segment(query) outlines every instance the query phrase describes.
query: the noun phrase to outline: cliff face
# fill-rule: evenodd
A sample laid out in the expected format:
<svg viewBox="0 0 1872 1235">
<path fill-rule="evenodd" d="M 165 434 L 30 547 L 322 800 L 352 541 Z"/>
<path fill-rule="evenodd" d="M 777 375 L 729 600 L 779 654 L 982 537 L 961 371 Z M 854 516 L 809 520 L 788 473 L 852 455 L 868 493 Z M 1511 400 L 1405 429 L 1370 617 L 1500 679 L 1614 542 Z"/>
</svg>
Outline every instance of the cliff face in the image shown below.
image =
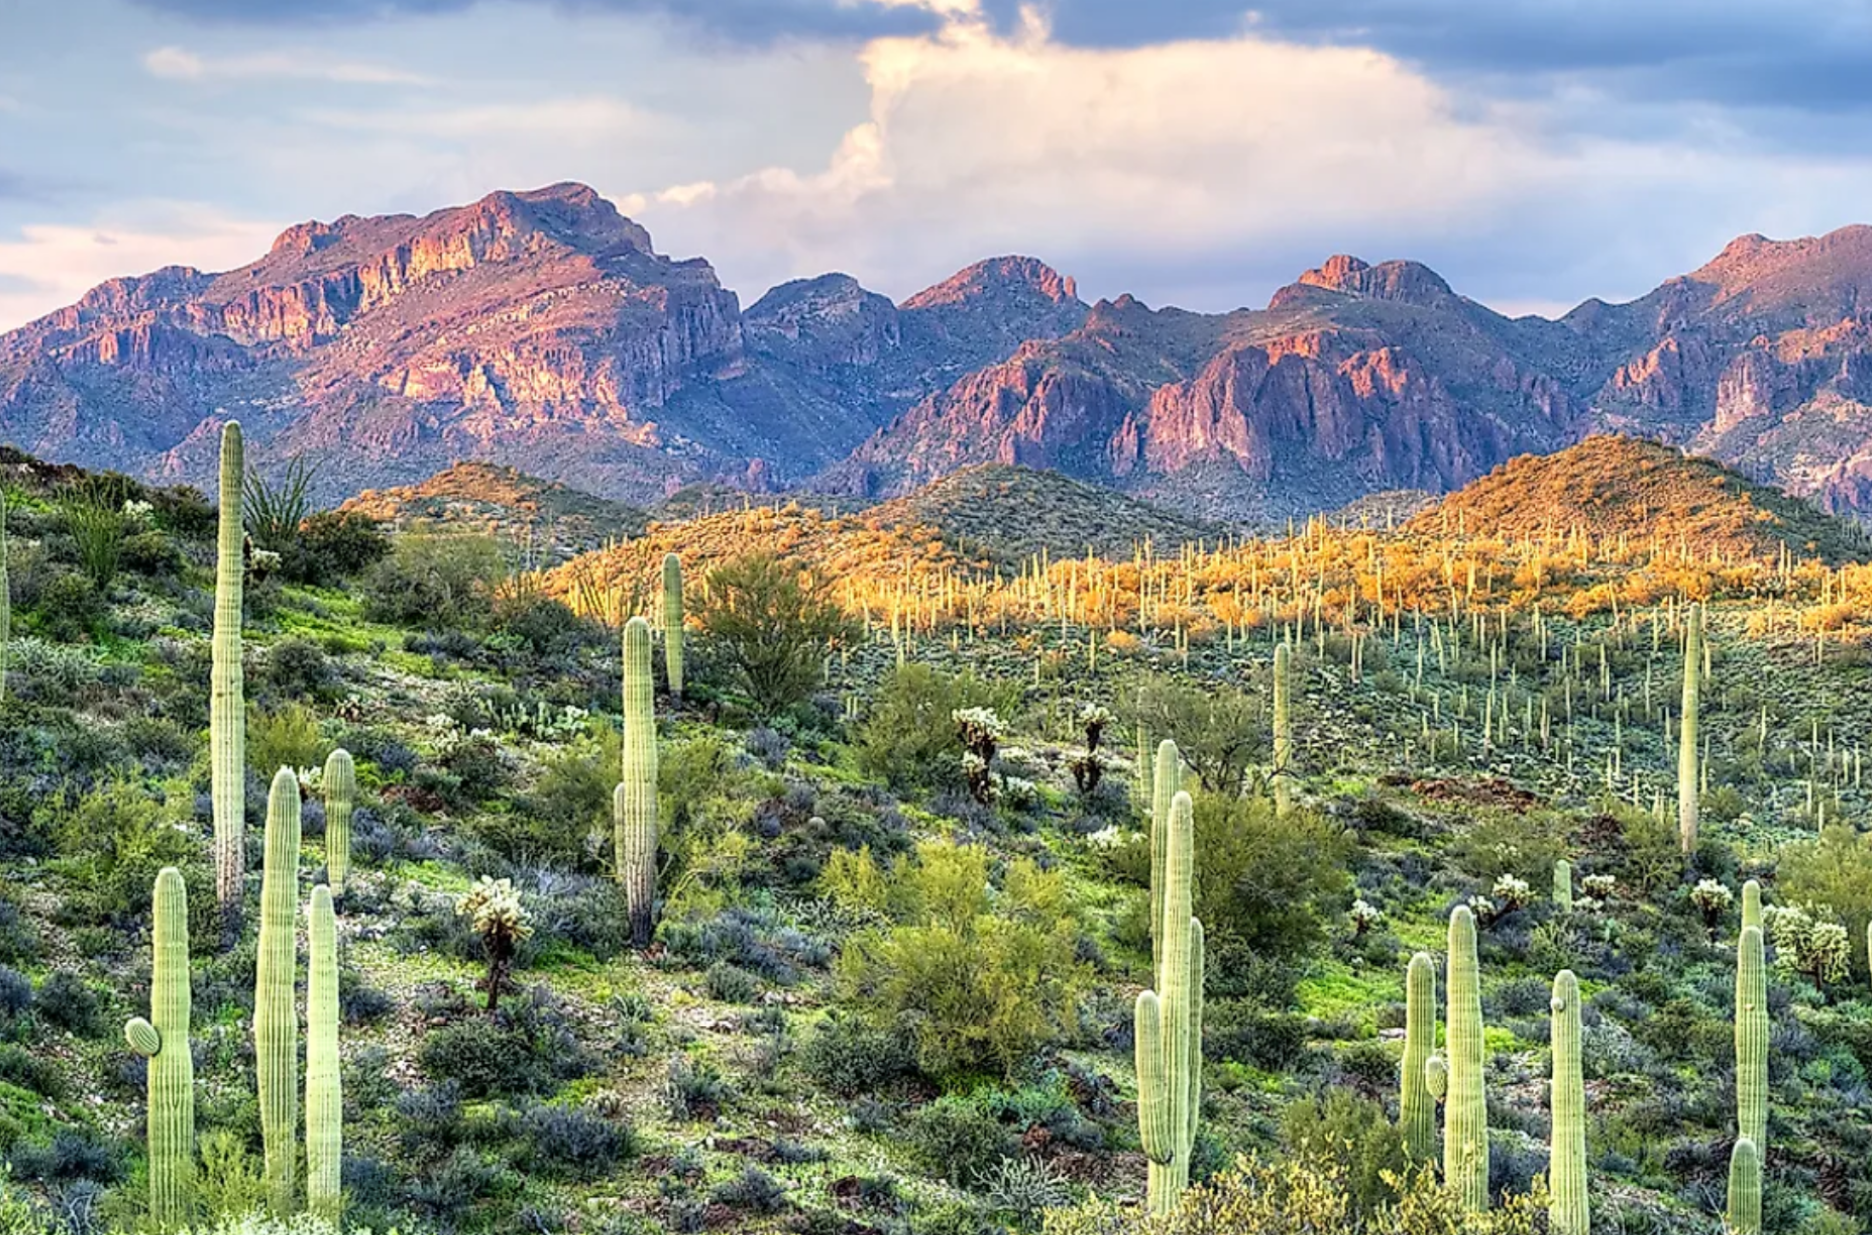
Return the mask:
<svg viewBox="0 0 1872 1235">
<path fill-rule="evenodd" d="M 766 490 L 802 484 L 885 497 L 978 463 L 1051 468 L 1208 514 L 1248 517 L 1329 508 L 1386 489 L 1450 490 L 1523 452 L 1551 452 L 1606 428 L 1658 437 L 1714 456 L 1837 510 L 1872 508 L 1872 226 L 1787 243 L 1742 236 L 1709 263 L 1626 305 L 1589 301 L 1559 321 L 1505 318 L 1463 297 L 1421 263 L 1333 256 L 1277 292 L 1264 310 L 1208 315 L 1147 307 L 1128 295 L 1087 307 L 1070 278 L 1026 256 L 984 260 L 896 305 L 840 273 L 781 284 L 743 311 L 706 262 L 658 255 L 647 232 L 587 187 L 570 184 L 488 198 L 426 216 L 348 217 L 290 227 L 256 263 L 219 275 L 179 267 L 104 283 L 70 307 L 0 337 L 0 435 L 43 456 L 170 479 L 212 482 L 218 425 L 240 417 L 262 468 L 312 451 L 325 497 L 414 481 L 464 458 L 504 464 L 603 495 L 647 503 L 694 481 Z"/>
</svg>

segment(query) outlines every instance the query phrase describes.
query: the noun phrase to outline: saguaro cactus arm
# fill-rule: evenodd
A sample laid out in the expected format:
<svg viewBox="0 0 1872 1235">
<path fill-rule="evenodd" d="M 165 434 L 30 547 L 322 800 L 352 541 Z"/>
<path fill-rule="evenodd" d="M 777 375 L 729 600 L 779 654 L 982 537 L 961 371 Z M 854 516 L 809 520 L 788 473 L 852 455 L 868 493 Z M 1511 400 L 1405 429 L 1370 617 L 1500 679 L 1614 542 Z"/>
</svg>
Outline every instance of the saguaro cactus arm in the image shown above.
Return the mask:
<svg viewBox="0 0 1872 1235">
<path fill-rule="evenodd" d="M 1736 1141 L 1732 1150 L 1728 1183 L 1727 1230 L 1735 1235 L 1759 1235 L 1761 1227 L 1762 1185 L 1762 1164 L 1756 1145 L 1744 1135 Z"/>
</svg>

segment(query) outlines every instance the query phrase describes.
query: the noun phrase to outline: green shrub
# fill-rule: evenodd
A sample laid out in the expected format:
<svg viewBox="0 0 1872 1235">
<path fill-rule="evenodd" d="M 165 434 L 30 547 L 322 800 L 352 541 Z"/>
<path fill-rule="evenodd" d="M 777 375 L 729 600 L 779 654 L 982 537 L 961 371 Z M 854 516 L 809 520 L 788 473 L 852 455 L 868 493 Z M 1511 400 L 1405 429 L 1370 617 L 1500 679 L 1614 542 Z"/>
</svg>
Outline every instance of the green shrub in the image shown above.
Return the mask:
<svg viewBox="0 0 1872 1235">
<path fill-rule="evenodd" d="M 1281 1140 L 1290 1152 L 1334 1157 L 1341 1166 L 1343 1183 L 1349 1195 L 1353 1212 L 1360 1220 L 1370 1220 L 1383 1206 L 1397 1201 L 1397 1181 L 1408 1178 L 1411 1165 L 1401 1134 L 1386 1116 L 1382 1105 L 1339 1088 L 1321 1097 L 1305 1098 L 1290 1104 L 1281 1112 Z"/>
<path fill-rule="evenodd" d="M 366 615 L 373 620 L 433 629 L 484 627 L 490 618 L 495 588 L 508 572 L 497 543 L 491 537 L 476 533 L 410 532 L 396 538 L 390 554 L 371 569 L 363 587 Z"/>
<path fill-rule="evenodd" d="M 216 923 L 201 850 L 184 825 L 185 811 L 169 798 L 157 797 L 131 781 L 113 781 L 78 796 L 75 801 L 56 799 L 43 805 L 36 822 L 54 838 L 59 856 L 53 868 L 72 882 L 74 894 L 67 902 L 86 921 L 97 922 L 144 916 L 148 914 L 155 877 L 164 866 L 178 866 L 188 881 L 192 936 L 210 939 Z"/>
<path fill-rule="evenodd" d="M 952 714 L 962 708 L 987 707 L 1006 715 L 1018 705 L 1018 690 L 986 683 L 970 673 L 955 675 L 912 661 L 886 675 L 855 738 L 859 769 L 900 789 L 960 786 L 962 745 Z"/>
<path fill-rule="evenodd" d="M 1013 1071 L 1040 1048 L 1075 1031 L 1077 1002 L 1090 979 L 1078 956 L 1079 929 L 1064 877 L 1020 858 L 1008 864 L 998 890 L 990 888 L 988 853 L 982 848 L 928 841 L 886 873 L 866 850 L 835 852 L 821 879 L 825 891 L 840 908 L 888 915 L 893 925 L 862 931 L 850 938 L 836 965 L 842 991 L 880 1027 L 910 1024 L 920 1068 L 934 1076 Z"/>
<path fill-rule="evenodd" d="M 808 698 L 821 679 L 824 658 L 839 645 L 856 639 L 858 628 L 826 590 L 797 563 L 783 561 L 769 554 L 755 554 L 728 563 L 710 572 L 699 617 L 708 658 L 724 666 L 758 717 L 772 718 Z"/>
<path fill-rule="evenodd" d="M 303 704 L 291 702 L 274 709 L 253 708 L 249 710 L 246 749 L 249 766 L 268 779 L 281 768 L 303 769 L 322 766 L 328 745 L 320 733 L 315 715 Z"/>
<path fill-rule="evenodd" d="M 848 1097 L 873 1093 L 915 1073 L 917 1065 L 915 1042 L 898 1026 L 878 1027 L 858 1018 L 835 1015 L 828 1016 L 804 1043 L 800 1059 L 808 1075 L 824 1089 Z"/>
<path fill-rule="evenodd" d="M 1830 824 L 1817 839 L 1784 846 L 1779 853 L 1774 899 L 1779 904 L 1796 905 L 1809 903 L 1827 908 L 1846 928 L 1849 941 L 1865 941 L 1868 921 L 1872 921 L 1872 836 L 1861 834 L 1847 824 Z M 1862 947 L 1849 948 L 1852 971 L 1863 976 L 1868 955 Z"/>
<path fill-rule="evenodd" d="M 104 623 L 108 610 L 105 598 L 98 586 L 89 575 L 67 571 L 52 576 L 41 590 L 31 616 L 34 628 L 47 638 L 64 644 L 89 640 Z"/>
<path fill-rule="evenodd" d="M 998 1119 L 967 1098 L 949 1094 L 918 1109 L 910 1119 L 908 1138 L 910 1149 L 928 1170 L 958 1187 L 967 1188 L 990 1173 L 1000 1161 L 1011 1156 L 1017 1150 L 1014 1138 Z"/>
<path fill-rule="evenodd" d="M 1204 789 L 1233 796 L 1243 791 L 1250 765 L 1271 758 L 1271 681 L 1267 672 L 1255 671 L 1247 675 L 1252 684 L 1248 690 L 1216 682 L 1192 682 L 1166 677 L 1152 678 L 1140 690 L 1133 717 L 1155 736 L 1174 740 L 1185 763 L 1195 772 Z M 1292 723 L 1299 724 L 1303 717 L 1297 707 Z"/>
<path fill-rule="evenodd" d="M 328 587 L 360 575 L 391 554 L 391 540 L 376 521 L 358 512 L 319 511 L 306 516 L 294 535 L 280 549 L 283 575 L 291 582 Z"/>
</svg>

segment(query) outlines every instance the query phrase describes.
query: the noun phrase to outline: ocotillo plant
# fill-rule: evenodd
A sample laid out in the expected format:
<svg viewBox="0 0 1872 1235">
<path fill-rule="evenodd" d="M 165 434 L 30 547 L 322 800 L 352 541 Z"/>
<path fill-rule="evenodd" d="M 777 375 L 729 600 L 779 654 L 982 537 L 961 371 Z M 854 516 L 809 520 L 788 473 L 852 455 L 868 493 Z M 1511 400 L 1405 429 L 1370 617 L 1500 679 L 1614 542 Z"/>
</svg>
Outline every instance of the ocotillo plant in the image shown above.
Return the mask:
<svg viewBox="0 0 1872 1235">
<path fill-rule="evenodd" d="M 1746 1137 L 1740 1137 L 1733 1146 L 1729 1171 L 1726 1228 L 1733 1235 L 1759 1235 L 1761 1230 L 1762 1164 L 1756 1145 Z"/>
<path fill-rule="evenodd" d="M 1406 1036 L 1401 1071 L 1399 1119 L 1400 1131 L 1407 1149 L 1415 1161 L 1428 1161 L 1435 1153 L 1436 1122 L 1435 1115 L 1436 1096 L 1431 1092 L 1427 1066 L 1434 1051 L 1436 1027 L 1434 959 L 1428 954 L 1420 952 L 1412 957 L 1407 970 L 1406 1001 Z"/>
<path fill-rule="evenodd" d="M 335 1226 L 341 1210 L 342 1102 L 338 1038 L 339 1001 L 335 919 L 330 886 L 320 885 L 313 888 L 308 915 L 307 1037 L 306 1060 L 306 1149 L 308 1210 L 312 1215 Z"/>
<path fill-rule="evenodd" d="M 1138 1075 L 1140 1136 L 1148 1162 L 1148 1201 L 1152 1214 L 1169 1213 L 1187 1186 L 1200 1104 L 1202 1048 L 1201 1043 L 1203 940 L 1201 924 L 1190 914 L 1194 858 L 1191 802 L 1187 793 L 1176 793 L 1169 812 L 1162 925 L 1163 951 L 1155 989 L 1140 993 L 1135 1010 L 1135 1056 Z"/>
<path fill-rule="evenodd" d="M 258 1095 L 264 1147 L 264 1166 L 270 1207 L 276 1215 L 288 1215 L 294 1207 L 298 1112 L 297 1069 L 298 1026 L 295 1005 L 298 864 L 301 838 L 300 789 L 295 772 L 281 767 L 271 785 L 267 811 L 256 978 L 254 1025 Z"/>
<path fill-rule="evenodd" d="M 1273 717 L 1272 751 L 1274 784 L 1277 814 L 1284 815 L 1290 811 L 1292 803 L 1293 752 L 1291 726 L 1290 681 L 1290 647 L 1283 642 L 1275 648 L 1272 673 Z"/>
<path fill-rule="evenodd" d="M 1686 856 L 1695 853 L 1699 821 L 1698 730 L 1703 654 L 1703 612 L 1701 604 L 1689 605 L 1686 626 L 1682 704 L 1679 724 L 1678 817 L 1681 847 Z"/>
<path fill-rule="evenodd" d="M 1555 977 L 1551 1001 L 1551 1033 L 1552 1075 L 1550 1097 L 1552 1124 L 1549 1177 L 1550 1197 L 1550 1228 L 1554 1235 L 1588 1235 L 1590 1228 L 1586 1177 L 1585 1110 L 1581 1048 L 1581 1009 L 1578 983 L 1571 970 L 1563 970 Z"/>
<path fill-rule="evenodd" d="M 324 766 L 322 781 L 326 813 L 326 847 L 327 881 L 334 895 L 342 894 L 348 873 L 351 853 L 351 821 L 355 803 L 356 786 L 354 761 L 347 751 L 341 748 L 331 752 Z"/>
<path fill-rule="evenodd" d="M 663 603 L 662 620 L 665 643 L 666 673 L 670 696 L 680 698 L 683 692 L 684 676 L 684 603 L 682 570 L 679 556 L 673 552 L 665 555 L 662 566 Z"/>
<path fill-rule="evenodd" d="M 1448 932 L 1447 1008 L 1446 1021 L 1448 1075 L 1443 1154 L 1444 1178 L 1466 1208 L 1477 1211 L 1488 1208 L 1488 1134 L 1484 1076 L 1485 1056 L 1474 916 L 1468 906 L 1458 906 L 1451 914 Z"/>
<path fill-rule="evenodd" d="M 245 874 L 245 716 L 242 635 L 245 545 L 242 508 L 244 457 L 241 428 L 232 420 L 222 429 L 216 581 L 211 658 L 211 785 L 217 900 L 224 916 L 239 914 Z"/>
<path fill-rule="evenodd" d="M 1150 823 L 1151 871 L 1150 915 L 1153 958 L 1153 981 L 1161 963 L 1162 948 L 1163 898 L 1166 881 L 1165 865 L 1169 832 L 1169 817 L 1173 799 L 1180 789 L 1181 769 L 1180 753 L 1174 741 L 1165 738 L 1158 746 L 1153 768 Z"/>
<path fill-rule="evenodd" d="M 657 755 L 651 658 L 651 632 L 647 620 L 635 616 L 626 623 L 623 636 L 623 723 L 621 780 L 614 793 L 614 841 L 616 876 L 626 891 L 633 941 L 637 948 L 647 947 L 652 937 L 658 842 L 657 797 Z"/>
<path fill-rule="evenodd" d="M 1759 926 L 1745 926 L 1739 936 L 1735 996 L 1735 1033 L 1737 1133 L 1752 1142 L 1758 1159 L 1765 1155 L 1768 1106 L 1767 1052 L 1770 1033 L 1763 932 Z"/>
<path fill-rule="evenodd" d="M 1570 862 L 1564 858 L 1555 862 L 1553 873 L 1553 898 L 1557 907 L 1563 912 L 1571 912 L 1573 905 L 1572 870 Z"/>
<path fill-rule="evenodd" d="M 167 1230 L 187 1224 L 193 1200 L 195 1131 L 192 1058 L 190 1047 L 191 992 L 188 953 L 189 946 L 186 886 L 178 869 L 164 868 L 155 880 L 153 906 L 154 932 L 150 1021 L 139 1017 L 127 1022 L 124 1035 L 133 1050 L 147 1058 L 147 1143 L 150 1216 L 159 1229 Z"/>
</svg>

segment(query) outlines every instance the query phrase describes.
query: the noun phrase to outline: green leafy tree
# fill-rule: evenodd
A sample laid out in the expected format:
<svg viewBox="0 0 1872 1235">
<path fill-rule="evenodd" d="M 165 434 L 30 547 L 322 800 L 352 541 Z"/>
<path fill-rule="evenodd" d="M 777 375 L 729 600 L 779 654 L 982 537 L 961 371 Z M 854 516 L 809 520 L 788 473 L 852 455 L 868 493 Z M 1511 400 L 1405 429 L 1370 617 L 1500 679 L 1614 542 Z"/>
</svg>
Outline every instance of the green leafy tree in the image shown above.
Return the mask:
<svg viewBox="0 0 1872 1235">
<path fill-rule="evenodd" d="M 1266 682 L 1249 691 L 1211 683 L 1199 684 L 1165 677 L 1149 680 L 1140 690 L 1134 717 L 1149 732 L 1175 741 L 1183 759 L 1207 791 L 1239 796 L 1246 784 L 1251 766 L 1271 757 L 1270 717 Z"/>
<path fill-rule="evenodd" d="M 746 556 L 711 571 L 699 623 L 714 655 L 725 665 L 757 714 L 772 717 L 805 700 L 822 678 L 824 657 L 834 648 L 857 637 L 856 625 L 813 578 L 796 564 L 765 553 Z"/>
</svg>

